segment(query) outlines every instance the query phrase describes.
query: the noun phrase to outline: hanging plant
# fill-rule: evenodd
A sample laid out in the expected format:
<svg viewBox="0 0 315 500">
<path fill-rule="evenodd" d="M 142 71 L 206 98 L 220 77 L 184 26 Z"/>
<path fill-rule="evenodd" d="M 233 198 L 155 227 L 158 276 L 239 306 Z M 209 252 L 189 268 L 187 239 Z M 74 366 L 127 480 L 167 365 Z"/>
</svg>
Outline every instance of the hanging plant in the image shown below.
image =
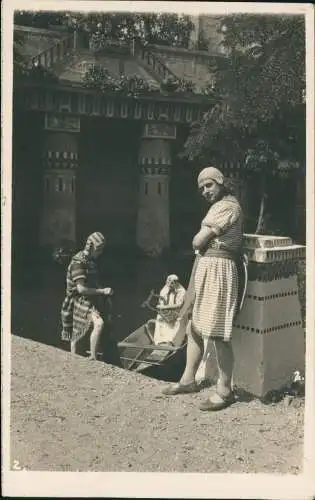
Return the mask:
<svg viewBox="0 0 315 500">
<path fill-rule="evenodd" d="M 208 96 L 211 97 L 217 95 L 218 95 L 218 90 L 217 90 L 214 82 L 210 81 L 203 87 L 202 86 L 201 92 L 204 96 Z"/>
<path fill-rule="evenodd" d="M 97 52 L 104 48 L 106 45 L 107 40 L 107 36 L 99 31 L 97 31 L 91 35 L 89 42 L 89 47 L 92 52 Z"/>
<path fill-rule="evenodd" d="M 85 86 L 92 88 L 98 89 L 103 91 L 111 89 L 112 83 L 112 78 L 109 72 L 106 68 L 98 66 L 94 66 L 89 68 L 85 74 L 83 80 Z"/>
<path fill-rule="evenodd" d="M 124 95 L 137 97 L 138 95 L 153 91 L 157 89 L 142 78 L 136 75 L 122 75 L 118 78 L 113 77 L 106 68 L 98 66 L 94 66 L 85 73 L 84 79 L 84 83 L 86 87 L 97 89 L 102 92 L 110 91 L 123 93 Z"/>
<path fill-rule="evenodd" d="M 144 93 L 149 92 L 151 89 L 149 84 L 145 80 L 140 77 L 136 75 L 121 75 L 118 84 L 119 90 L 128 95 L 128 96 L 132 95 L 135 96 Z"/>
<path fill-rule="evenodd" d="M 178 86 L 176 90 L 178 92 L 189 92 L 193 93 L 195 90 L 195 85 L 191 80 L 179 79 L 178 82 Z"/>
<path fill-rule="evenodd" d="M 177 90 L 179 86 L 179 80 L 172 76 L 168 76 L 167 78 L 163 79 L 163 81 L 161 83 L 161 89 L 165 91 L 172 92 L 176 91 Z"/>
<path fill-rule="evenodd" d="M 173 77 L 169 77 L 160 84 L 160 88 L 155 84 L 147 81 L 137 75 L 122 75 L 117 78 L 113 77 L 106 68 L 96 65 L 88 69 L 84 76 L 83 80 L 85 87 L 93 88 L 103 92 L 109 91 L 122 93 L 128 96 L 132 96 L 136 97 L 149 92 L 157 92 L 160 90 L 168 92 L 194 92 L 195 87 L 192 81 L 178 80 Z"/>
</svg>

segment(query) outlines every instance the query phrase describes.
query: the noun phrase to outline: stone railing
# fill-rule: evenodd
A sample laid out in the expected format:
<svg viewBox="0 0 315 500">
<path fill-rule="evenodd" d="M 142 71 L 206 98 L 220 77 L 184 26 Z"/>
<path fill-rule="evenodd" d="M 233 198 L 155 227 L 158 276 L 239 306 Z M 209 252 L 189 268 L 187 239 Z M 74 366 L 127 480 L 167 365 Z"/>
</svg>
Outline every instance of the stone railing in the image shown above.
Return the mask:
<svg viewBox="0 0 315 500">
<path fill-rule="evenodd" d="M 178 78 L 165 64 L 161 58 L 148 48 L 136 46 L 134 53 L 135 57 L 149 67 L 150 69 L 159 79 L 164 80 L 169 78 L 171 79 L 178 80 Z"/>
<path fill-rule="evenodd" d="M 210 61 L 210 62 L 215 60 L 218 58 L 222 58 L 222 55 L 216 53 L 212 51 L 205 51 L 192 49 L 192 48 L 188 49 L 180 47 L 159 45 L 155 44 L 150 44 L 149 49 L 158 55 L 163 55 L 167 57 L 172 56 L 188 58 L 191 60 L 205 64 Z"/>
<path fill-rule="evenodd" d="M 76 35 L 72 34 L 67 37 L 62 39 L 53 45 L 49 47 L 30 59 L 30 64 L 33 66 L 37 66 L 39 65 L 45 68 L 51 68 L 55 64 L 62 61 L 68 54 L 74 50 L 75 46 L 75 36 Z"/>
<path fill-rule="evenodd" d="M 197 92 L 202 92 L 203 89 L 208 90 L 215 85 L 214 69 L 216 61 L 216 59 L 212 54 L 199 51 L 187 50 L 179 48 L 170 47 L 150 46 L 151 52 L 165 65 L 167 69 L 171 71 L 176 78 L 187 81 L 191 81 L 194 85 Z"/>
</svg>

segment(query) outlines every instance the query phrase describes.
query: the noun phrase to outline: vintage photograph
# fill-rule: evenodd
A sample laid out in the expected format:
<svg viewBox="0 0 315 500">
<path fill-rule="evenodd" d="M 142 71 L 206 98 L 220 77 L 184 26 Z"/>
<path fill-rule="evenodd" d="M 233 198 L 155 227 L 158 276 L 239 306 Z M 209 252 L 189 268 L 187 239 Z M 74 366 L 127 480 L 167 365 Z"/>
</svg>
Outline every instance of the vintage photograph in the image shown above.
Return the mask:
<svg viewBox="0 0 315 500">
<path fill-rule="evenodd" d="M 199 13 L 150 10 L 131 9 L 81 8 L 81 2 L 71 2 L 73 9 L 65 10 L 60 1 L 55 9 L 14 9 L 13 16 L 11 314 L 10 471 L 129 472 L 275 474 L 301 475 L 303 470 L 306 351 L 306 260 L 307 238 L 306 213 L 306 39 L 305 14 L 239 12 Z"/>
</svg>

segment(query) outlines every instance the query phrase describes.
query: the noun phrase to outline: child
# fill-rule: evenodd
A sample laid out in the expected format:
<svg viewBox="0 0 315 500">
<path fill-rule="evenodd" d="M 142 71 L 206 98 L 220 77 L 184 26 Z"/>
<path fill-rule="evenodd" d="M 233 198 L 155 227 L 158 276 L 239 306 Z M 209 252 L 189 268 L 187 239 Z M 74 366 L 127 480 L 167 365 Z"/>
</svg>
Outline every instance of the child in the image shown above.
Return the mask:
<svg viewBox="0 0 315 500">
<path fill-rule="evenodd" d="M 168 276 L 166 282 L 159 295 L 160 296 L 157 308 L 160 311 L 156 319 L 154 337 L 154 341 L 156 345 L 161 344 L 168 343 L 175 346 L 179 346 L 183 341 L 185 334 L 185 330 L 179 317 L 180 311 L 183 305 L 186 291 L 184 287 L 181 285 L 177 276 L 173 274 Z"/>
</svg>

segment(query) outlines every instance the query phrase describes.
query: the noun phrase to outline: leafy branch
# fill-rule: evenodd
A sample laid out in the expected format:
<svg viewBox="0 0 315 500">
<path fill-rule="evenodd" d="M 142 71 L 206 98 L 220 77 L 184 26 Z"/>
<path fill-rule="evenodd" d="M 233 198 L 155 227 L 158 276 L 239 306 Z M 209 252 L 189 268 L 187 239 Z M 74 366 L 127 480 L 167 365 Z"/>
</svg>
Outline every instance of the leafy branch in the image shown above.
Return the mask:
<svg viewBox="0 0 315 500">
<path fill-rule="evenodd" d="M 269 183 L 272 173 L 276 171 L 284 175 L 283 162 L 279 162 L 280 157 L 288 160 L 286 170 L 291 171 L 305 160 L 305 29 L 303 16 L 281 16 L 233 15 L 222 19 L 221 29 L 224 34 L 224 45 L 226 56 L 216 60 L 216 65 L 213 69 L 215 83 L 209 90 L 215 98 L 216 104 L 204 114 L 199 124 L 194 123 L 181 155 L 192 161 L 224 160 L 233 158 L 241 161 L 245 169 L 258 173 L 260 189 L 260 205 L 256 229 L 257 233 L 263 230 Z"/>
</svg>

